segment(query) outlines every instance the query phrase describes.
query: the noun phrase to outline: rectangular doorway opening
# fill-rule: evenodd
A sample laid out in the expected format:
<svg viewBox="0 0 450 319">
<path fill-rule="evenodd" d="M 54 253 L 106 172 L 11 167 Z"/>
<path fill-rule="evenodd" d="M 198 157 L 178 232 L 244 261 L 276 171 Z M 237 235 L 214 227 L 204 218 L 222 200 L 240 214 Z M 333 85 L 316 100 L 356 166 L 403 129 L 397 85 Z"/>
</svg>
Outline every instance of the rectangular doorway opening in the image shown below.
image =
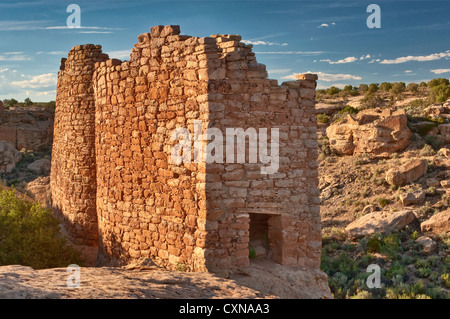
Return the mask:
<svg viewBox="0 0 450 319">
<path fill-rule="evenodd" d="M 266 259 L 273 260 L 279 263 L 281 262 L 281 245 L 282 241 L 281 234 L 281 216 L 272 214 L 254 213 L 250 213 L 249 246 L 249 257 L 251 262 Z"/>
</svg>

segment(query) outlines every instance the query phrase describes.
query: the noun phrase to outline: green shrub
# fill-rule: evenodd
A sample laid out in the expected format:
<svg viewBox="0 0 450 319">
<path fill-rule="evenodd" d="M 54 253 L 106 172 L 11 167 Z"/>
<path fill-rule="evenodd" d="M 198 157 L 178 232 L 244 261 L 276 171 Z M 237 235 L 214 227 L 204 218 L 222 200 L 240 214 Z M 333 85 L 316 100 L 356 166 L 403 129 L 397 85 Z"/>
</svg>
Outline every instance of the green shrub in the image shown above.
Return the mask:
<svg viewBox="0 0 450 319">
<path fill-rule="evenodd" d="M 332 96 L 333 95 L 339 94 L 340 91 L 342 91 L 338 88 L 334 86 L 332 86 L 327 90 L 327 94 Z"/>
<path fill-rule="evenodd" d="M 433 122 L 430 122 L 429 124 L 423 125 L 418 128 L 418 134 L 423 137 L 427 136 L 427 135 L 433 128 L 437 126 L 437 124 Z"/>
<path fill-rule="evenodd" d="M 400 240 L 398 234 L 389 234 L 389 235 L 383 238 L 381 246 L 380 252 L 387 255 L 392 259 L 396 258 L 399 252 L 399 246 Z"/>
<path fill-rule="evenodd" d="M 443 283 L 443 284 L 446 288 L 450 288 L 450 274 L 446 273 L 442 274 L 440 278 L 442 279 Z"/>
<path fill-rule="evenodd" d="M 379 87 L 379 90 L 382 91 L 388 92 L 392 87 L 392 84 L 389 82 L 382 82 Z"/>
<path fill-rule="evenodd" d="M 384 102 L 384 99 L 378 95 L 374 94 L 369 94 L 361 100 L 361 105 L 363 109 L 379 108 L 379 107 L 383 106 Z"/>
<path fill-rule="evenodd" d="M 392 86 L 391 90 L 390 88 L 390 93 L 395 94 L 399 94 L 405 91 L 406 87 L 405 83 L 401 82 L 395 82 Z"/>
<path fill-rule="evenodd" d="M 358 113 L 358 109 L 355 108 L 351 106 L 347 105 L 346 107 L 341 110 L 338 111 L 338 114 L 354 114 Z"/>
<path fill-rule="evenodd" d="M 391 202 L 388 199 L 384 198 L 378 198 L 377 201 L 378 203 L 382 208 L 388 205 Z"/>
<path fill-rule="evenodd" d="M 358 88 L 358 90 L 360 93 L 364 93 L 368 91 L 368 85 L 366 84 L 360 84 Z"/>
<path fill-rule="evenodd" d="M 82 264 L 81 253 L 70 246 L 65 238 L 61 237 L 59 225 L 59 221 L 52 215 L 49 209 L 45 209 L 39 204 L 29 202 L 21 198 L 17 197 L 14 190 L 4 190 L 0 192 L 0 265 L 5 265 L 18 264 L 32 267 L 36 269 L 60 267 L 65 267 L 71 264 Z"/>
<path fill-rule="evenodd" d="M 368 92 L 369 94 L 374 93 L 376 93 L 378 91 L 379 87 L 378 83 L 371 83 L 368 88 Z"/>
<path fill-rule="evenodd" d="M 256 256 L 256 252 L 254 248 L 250 248 L 249 251 L 249 257 L 250 259 L 254 259 Z"/>
<path fill-rule="evenodd" d="M 409 83 L 406 88 L 407 90 L 407 91 L 416 93 L 417 91 L 418 93 L 419 84 L 415 83 Z"/>
<path fill-rule="evenodd" d="M 440 85 L 431 87 L 429 94 L 429 98 L 432 103 L 444 103 L 450 96 L 450 86 L 448 85 L 442 84 Z"/>
<path fill-rule="evenodd" d="M 322 114 L 317 114 L 317 119 L 318 123 L 320 123 L 324 124 L 329 123 L 330 119 L 328 115 L 324 114 L 320 113 Z"/>
<path fill-rule="evenodd" d="M 432 135 L 426 135 L 424 139 L 425 143 L 429 145 L 435 150 L 436 150 L 440 149 L 442 145 L 442 141 L 437 138 L 436 136 Z"/>
<path fill-rule="evenodd" d="M 399 261 L 395 261 L 386 273 L 386 276 L 393 279 L 403 277 L 407 272 L 407 268 Z"/>
<path fill-rule="evenodd" d="M 429 144 L 425 144 L 419 152 L 419 155 L 422 156 L 433 156 L 437 153 L 436 152 L 433 147 Z"/>
<path fill-rule="evenodd" d="M 378 234 L 374 234 L 368 238 L 366 245 L 367 249 L 367 252 L 372 253 L 376 253 L 380 252 L 381 248 L 381 242 L 380 235 Z"/>
<path fill-rule="evenodd" d="M 427 86 L 430 88 L 441 85 L 449 85 L 449 79 L 443 78 L 438 78 L 430 80 L 427 84 Z"/>
</svg>

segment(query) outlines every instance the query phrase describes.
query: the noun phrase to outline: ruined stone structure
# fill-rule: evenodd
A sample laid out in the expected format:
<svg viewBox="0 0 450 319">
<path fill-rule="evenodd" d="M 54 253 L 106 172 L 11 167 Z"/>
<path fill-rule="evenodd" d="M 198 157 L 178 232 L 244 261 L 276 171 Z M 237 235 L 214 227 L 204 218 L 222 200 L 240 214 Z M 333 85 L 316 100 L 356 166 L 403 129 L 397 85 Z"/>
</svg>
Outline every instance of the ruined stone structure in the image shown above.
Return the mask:
<svg viewBox="0 0 450 319">
<path fill-rule="evenodd" d="M 144 256 L 169 269 L 183 268 L 195 271 L 228 269 L 249 265 L 253 242 L 264 248 L 265 257 L 284 265 L 296 265 L 318 268 L 320 263 L 321 241 L 317 163 L 317 142 L 314 100 L 317 76 L 310 74 L 299 75 L 299 80 L 278 85 L 276 80 L 268 80 L 265 66 L 257 62 L 250 45 L 245 45 L 237 35 L 217 35 L 202 38 L 180 35 L 179 26 L 158 26 L 138 37 L 139 41 L 132 50 L 129 61 L 110 60 L 97 45 L 75 46 L 62 62 L 58 80 L 51 177 L 53 206 L 74 242 L 99 249 L 99 264 L 120 264 Z M 261 173 L 263 154 L 259 153 L 258 162 L 251 162 L 249 150 L 245 156 L 245 163 L 230 162 L 231 155 L 243 155 L 237 146 L 220 161 L 210 163 L 206 161 L 176 164 L 170 155 L 178 140 L 171 137 L 175 128 L 186 128 L 193 133 L 199 120 L 203 129 L 216 128 L 225 135 L 227 128 L 258 129 L 266 129 L 269 141 L 273 127 L 279 129 L 279 155 L 278 170 L 272 174 Z M 207 147 L 208 140 L 192 137 L 190 145 Z"/>
</svg>

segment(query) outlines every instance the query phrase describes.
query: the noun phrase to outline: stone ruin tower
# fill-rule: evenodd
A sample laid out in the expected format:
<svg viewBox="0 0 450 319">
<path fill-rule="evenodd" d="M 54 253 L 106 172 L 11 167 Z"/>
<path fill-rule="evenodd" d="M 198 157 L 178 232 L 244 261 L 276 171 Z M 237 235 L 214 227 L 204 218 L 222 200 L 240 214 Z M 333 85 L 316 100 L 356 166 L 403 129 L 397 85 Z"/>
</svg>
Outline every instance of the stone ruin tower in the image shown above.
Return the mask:
<svg viewBox="0 0 450 319">
<path fill-rule="evenodd" d="M 252 47 L 241 42 L 239 35 L 217 35 L 201 38 L 182 35 L 178 26 L 156 26 L 148 33 L 140 34 L 127 62 L 108 58 L 98 45 L 75 46 L 62 61 L 58 79 L 51 177 L 53 208 L 73 243 L 89 249 L 101 265 L 120 265 L 142 257 L 151 258 L 155 263 L 168 269 L 175 269 L 181 265 L 190 271 L 227 270 L 248 265 L 257 254 L 281 264 L 319 268 L 321 251 L 321 225 L 319 211 L 316 122 L 314 101 L 317 76 L 310 74 L 298 75 L 299 80 L 278 84 L 276 80 L 270 80 L 264 65 L 257 63 Z M 257 162 L 250 160 L 249 146 L 244 153 L 236 145 L 226 157 L 245 156 L 245 162 L 227 160 L 210 163 L 204 160 L 176 164 L 171 157 L 171 151 L 178 141 L 171 138 L 173 130 L 184 127 L 193 133 L 199 122 L 201 133 L 210 128 L 216 128 L 225 135 L 228 128 L 256 129 L 267 129 L 267 141 L 274 127 L 279 130 L 277 172 L 270 174 L 261 173 L 261 152 Z M 197 142 L 205 148 L 208 140 L 190 139 L 193 150 Z"/>
</svg>

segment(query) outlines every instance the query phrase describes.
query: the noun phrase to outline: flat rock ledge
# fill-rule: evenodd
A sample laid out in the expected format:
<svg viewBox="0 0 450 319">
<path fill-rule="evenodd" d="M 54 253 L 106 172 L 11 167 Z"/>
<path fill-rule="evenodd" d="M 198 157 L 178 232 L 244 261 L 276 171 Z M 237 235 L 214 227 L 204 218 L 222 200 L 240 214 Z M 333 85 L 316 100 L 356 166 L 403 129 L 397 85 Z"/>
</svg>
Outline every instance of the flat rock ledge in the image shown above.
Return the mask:
<svg viewBox="0 0 450 319">
<path fill-rule="evenodd" d="M 210 273 L 202 272 L 177 272 L 164 270 L 155 266 L 145 267 L 80 267 L 80 288 L 69 288 L 66 283 L 70 275 L 65 268 L 58 268 L 35 270 L 30 267 L 14 265 L 0 267 L 0 299 L 149 299 L 203 299 L 240 298 L 245 299 L 272 298 L 332 298 L 327 283 L 327 276 L 319 270 L 308 270 L 290 269 L 282 266 L 267 270 L 251 267 L 246 268 L 232 278 L 226 279 Z"/>
</svg>

